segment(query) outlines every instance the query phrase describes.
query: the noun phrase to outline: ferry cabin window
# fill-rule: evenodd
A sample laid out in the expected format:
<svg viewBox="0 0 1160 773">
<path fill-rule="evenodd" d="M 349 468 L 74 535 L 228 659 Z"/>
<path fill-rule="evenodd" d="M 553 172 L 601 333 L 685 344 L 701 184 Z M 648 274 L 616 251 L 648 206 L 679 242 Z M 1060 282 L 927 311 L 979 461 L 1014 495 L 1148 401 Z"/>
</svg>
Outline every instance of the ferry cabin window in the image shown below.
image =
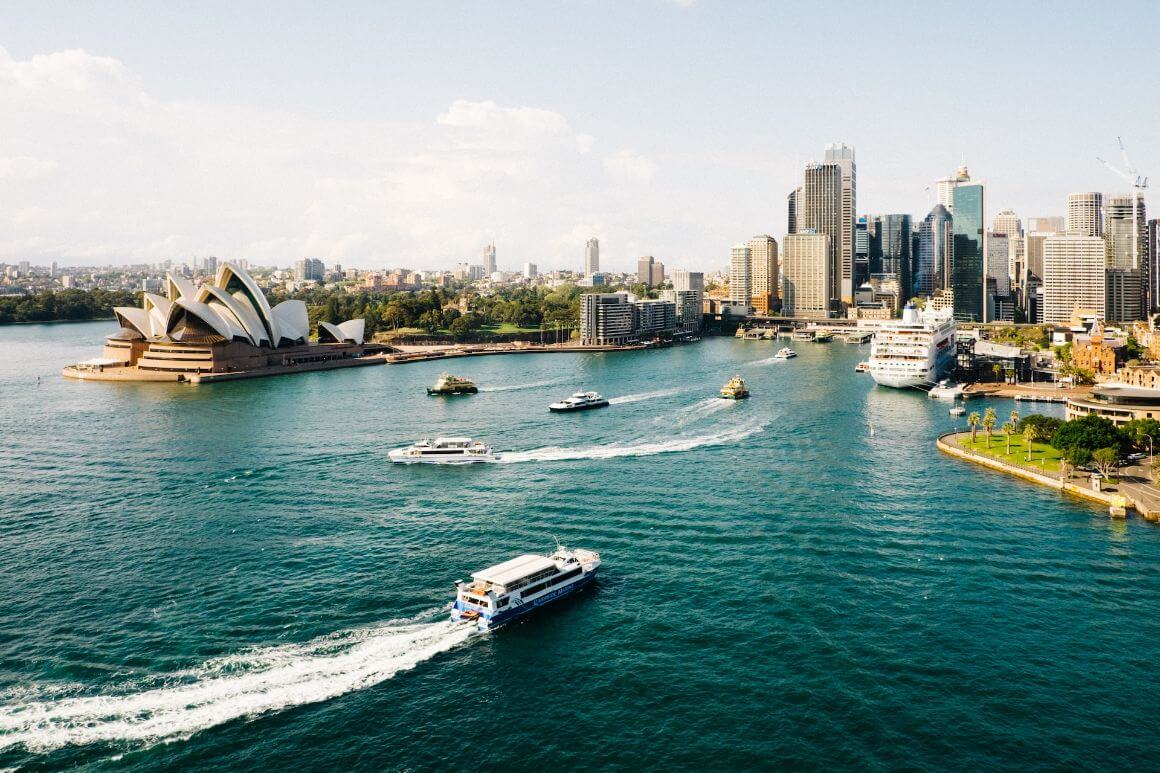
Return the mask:
<svg viewBox="0 0 1160 773">
<path fill-rule="evenodd" d="M 522 596 L 527 597 L 543 590 L 546 588 L 556 585 L 578 575 L 583 571 L 580 567 L 566 572 L 562 573 L 551 580 L 530 587 L 523 590 Z"/>
<path fill-rule="evenodd" d="M 472 597 L 465 597 L 464 600 L 469 603 L 481 606 L 486 608 L 490 605 L 486 599 L 479 599 Z"/>
</svg>

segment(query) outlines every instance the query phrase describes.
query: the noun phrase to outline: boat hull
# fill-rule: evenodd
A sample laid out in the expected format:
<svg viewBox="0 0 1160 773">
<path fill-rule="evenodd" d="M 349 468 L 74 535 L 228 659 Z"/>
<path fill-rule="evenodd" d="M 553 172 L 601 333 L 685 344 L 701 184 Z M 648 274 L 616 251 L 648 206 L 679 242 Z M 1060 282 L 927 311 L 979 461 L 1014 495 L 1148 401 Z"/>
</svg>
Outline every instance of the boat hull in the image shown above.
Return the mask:
<svg viewBox="0 0 1160 773">
<path fill-rule="evenodd" d="M 608 400 L 604 400 L 577 406 L 562 406 L 558 407 L 554 405 L 549 405 L 549 411 L 558 413 L 565 412 L 572 412 L 592 409 L 606 407 L 610 404 Z"/>
<path fill-rule="evenodd" d="M 446 389 L 438 389 L 427 387 L 427 394 L 430 396 L 445 396 L 469 394 L 474 394 L 478 393 L 478 387 L 469 387 Z"/>
<path fill-rule="evenodd" d="M 736 400 L 746 399 L 750 397 L 748 392 L 738 394 L 722 394 L 719 396 L 723 399 Z"/>
<path fill-rule="evenodd" d="M 447 457 L 423 456 L 406 456 L 400 448 L 388 452 L 388 457 L 391 462 L 397 464 L 427 464 L 450 465 L 459 465 L 492 462 L 497 461 L 499 457 L 495 454 Z"/>
<path fill-rule="evenodd" d="M 497 614 L 480 616 L 476 622 L 481 631 L 493 630 L 517 619 L 528 615 L 545 606 L 569 596 L 573 595 L 591 584 L 595 578 L 598 568 L 586 573 L 572 583 L 535 599 L 518 605 Z M 459 623 L 465 619 L 460 616 L 459 602 L 453 602 L 451 612 L 451 620 Z"/>
</svg>

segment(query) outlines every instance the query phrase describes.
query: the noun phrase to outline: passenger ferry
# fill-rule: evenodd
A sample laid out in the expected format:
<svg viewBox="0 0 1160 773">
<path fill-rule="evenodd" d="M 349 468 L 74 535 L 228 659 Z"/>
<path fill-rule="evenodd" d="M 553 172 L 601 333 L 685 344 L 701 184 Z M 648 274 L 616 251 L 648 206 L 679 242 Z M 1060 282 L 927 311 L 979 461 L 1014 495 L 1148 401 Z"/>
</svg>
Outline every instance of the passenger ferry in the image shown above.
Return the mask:
<svg viewBox="0 0 1160 773">
<path fill-rule="evenodd" d="M 595 408 L 605 407 L 609 406 L 609 401 L 597 392 L 591 391 L 589 392 L 578 392 L 567 398 L 549 405 L 549 410 L 553 412 L 564 412 L 584 410 Z"/>
<path fill-rule="evenodd" d="M 601 562 L 599 553 L 581 549 L 571 550 L 557 543 L 557 549 L 549 556 L 526 554 L 474 573 L 471 581 L 456 582 L 457 594 L 450 611 L 451 621 L 475 623 L 481 632 L 490 630 L 582 589 L 594 579 Z"/>
<path fill-rule="evenodd" d="M 471 380 L 451 375 L 447 373 L 443 373 L 438 378 L 435 384 L 431 387 L 427 387 L 427 395 L 446 395 L 473 394 L 478 392 L 478 388 Z"/>
<path fill-rule="evenodd" d="M 777 352 L 774 356 L 774 359 L 784 360 L 792 358 L 797 356 L 797 354 L 792 348 L 784 347 Z"/>
<path fill-rule="evenodd" d="M 743 379 L 739 376 L 733 376 L 720 391 L 720 397 L 728 399 L 743 399 L 749 397 L 749 391 Z"/>
<path fill-rule="evenodd" d="M 870 373 L 877 384 L 895 388 L 927 386 L 936 383 L 952 366 L 956 353 L 956 325 L 950 309 L 920 311 L 909 302 L 904 309 L 902 319 L 883 323 L 877 330 L 872 341 L 869 362 Z"/>
<path fill-rule="evenodd" d="M 499 457 L 490 446 L 480 441 L 462 437 L 448 437 L 431 440 L 423 439 L 409 447 L 390 450 L 388 456 L 391 462 L 401 464 L 427 463 L 432 464 L 462 464 L 497 461 Z"/>
</svg>

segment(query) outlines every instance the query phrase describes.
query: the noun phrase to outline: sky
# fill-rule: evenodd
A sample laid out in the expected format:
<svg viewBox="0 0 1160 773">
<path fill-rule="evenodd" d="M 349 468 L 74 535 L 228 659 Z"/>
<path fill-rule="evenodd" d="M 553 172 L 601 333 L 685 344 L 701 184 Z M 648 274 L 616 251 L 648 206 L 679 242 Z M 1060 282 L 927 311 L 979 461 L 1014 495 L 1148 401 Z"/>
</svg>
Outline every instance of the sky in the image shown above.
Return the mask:
<svg viewBox="0 0 1160 773">
<path fill-rule="evenodd" d="M 0 4 L 0 260 L 86 265 L 217 256 L 285 267 L 306 255 L 346 266 L 437 269 L 472 260 L 494 239 L 500 268 L 582 268 L 585 239 L 599 237 L 604 270 L 631 270 L 639 255 L 654 255 L 668 266 L 710 271 L 728 263 L 730 246 L 757 233 L 785 233 L 785 197 L 829 142 L 844 142 L 856 148 L 858 212 L 925 214 L 934 202 L 933 182 L 964 162 L 987 186 L 988 218 L 1008 206 L 1024 217 L 1063 214 L 1068 192 L 1127 192 L 1127 184 L 1095 160 L 1099 155 L 1122 167 L 1116 137 L 1122 136 L 1135 167 L 1160 179 L 1160 102 L 1156 97 L 1160 4 L 1141 2 L 800 3 L 645 0 L 468 3 L 43 2 Z"/>
</svg>

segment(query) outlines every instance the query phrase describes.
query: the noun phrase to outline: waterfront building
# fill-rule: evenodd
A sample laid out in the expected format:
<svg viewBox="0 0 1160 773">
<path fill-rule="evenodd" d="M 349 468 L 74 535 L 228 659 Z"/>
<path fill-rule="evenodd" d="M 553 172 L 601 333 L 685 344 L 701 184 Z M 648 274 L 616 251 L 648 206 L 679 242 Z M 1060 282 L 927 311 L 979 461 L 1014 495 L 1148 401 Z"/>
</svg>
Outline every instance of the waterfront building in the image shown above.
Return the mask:
<svg viewBox="0 0 1160 773">
<path fill-rule="evenodd" d="M 779 288 L 778 242 L 770 235 L 759 235 L 750 239 L 748 245 L 751 254 L 750 287 L 751 298 L 750 303 L 758 314 L 768 314 L 778 300 Z"/>
<path fill-rule="evenodd" d="M 951 266 L 952 220 L 950 212 L 941 204 L 936 204 L 919 225 L 918 230 L 918 248 L 915 262 L 914 291 L 919 294 L 929 296 L 938 290 L 947 289 Z"/>
<path fill-rule="evenodd" d="M 638 340 L 643 338 L 648 339 L 654 338 L 663 334 L 676 332 L 677 326 L 677 306 L 675 300 L 657 299 L 633 299 L 631 303 L 633 313 L 634 333 Z"/>
<path fill-rule="evenodd" d="M 730 270 L 730 301 L 734 304 L 742 304 L 748 307 L 752 293 L 750 282 L 752 271 L 752 254 L 749 245 L 742 243 L 733 246 L 731 251 Z"/>
<path fill-rule="evenodd" d="M 1160 419 L 1160 389 L 1133 386 L 1116 382 L 1094 385 L 1089 397 L 1071 397 L 1067 399 L 1065 414 L 1067 421 L 1093 415 L 1109 419 L 1117 426 L 1121 426 L 1134 419 Z"/>
<path fill-rule="evenodd" d="M 1043 324 L 1068 324 L 1077 308 L 1092 309 L 1101 317 L 1105 317 L 1106 303 L 1106 250 L 1104 240 L 1099 237 L 1074 234 L 1045 235 L 1042 240 Z"/>
<path fill-rule="evenodd" d="M 998 234 L 1005 234 L 1011 239 L 1022 236 L 1023 231 L 1020 219 L 1014 211 L 1008 208 L 1000 211 L 995 217 L 993 224 L 993 231 Z"/>
<path fill-rule="evenodd" d="M 834 162 L 807 164 L 804 173 L 802 218 L 798 225 L 798 231 L 811 230 L 815 233 L 825 234 L 828 238 L 827 285 L 831 294 L 831 300 L 839 300 L 839 285 L 842 274 L 840 257 L 842 198 L 842 170 L 839 164 Z"/>
<path fill-rule="evenodd" d="M 484 248 L 483 255 L 483 275 L 489 277 L 497 271 L 496 252 L 496 248 L 494 242 Z"/>
<path fill-rule="evenodd" d="M 695 293 L 696 297 L 697 308 L 702 310 L 704 299 L 704 274 L 701 272 L 691 272 L 685 269 L 676 269 L 673 273 L 672 277 L 673 287 L 674 291 L 691 291 Z M 701 322 L 698 317 L 698 324 Z"/>
<path fill-rule="evenodd" d="M 102 357 L 64 369 L 64 376 L 86 379 L 143 381 L 180 381 L 199 375 L 254 372 L 292 365 L 313 369 L 339 365 L 362 354 L 364 320 L 357 319 L 338 324 L 319 322 L 317 342 L 311 342 L 306 304 L 299 300 L 287 300 L 272 307 L 250 274 L 227 262 L 220 265 L 216 276 L 196 286 L 189 280 L 171 273 L 166 278 L 166 294 L 143 293 L 142 307 L 117 307 L 113 310 L 121 330 L 106 339 Z"/>
<path fill-rule="evenodd" d="M 639 339 L 635 336 L 633 309 L 630 301 L 631 295 L 625 291 L 615 293 L 589 293 L 581 295 L 580 322 L 581 343 L 587 345 L 624 345 Z"/>
<path fill-rule="evenodd" d="M 835 278 L 835 292 L 843 303 L 848 304 L 853 303 L 854 224 L 856 213 L 856 169 L 854 148 L 841 143 L 826 145 L 824 155 L 824 162 L 835 164 L 840 168 L 840 231 L 837 245 L 838 257 L 838 273 Z"/>
<path fill-rule="evenodd" d="M 951 282 L 955 303 L 955 320 L 962 322 L 986 322 L 987 305 L 984 256 L 985 246 L 983 230 L 985 221 L 984 188 L 983 183 L 961 180 L 953 187 L 952 261 Z"/>
<path fill-rule="evenodd" d="M 1103 206 L 1103 194 L 1099 192 L 1084 192 L 1070 194 L 1067 199 L 1067 231 L 1073 233 L 1089 236 L 1102 236 L 1104 227 Z"/>
<path fill-rule="evenodd" d="M 782 259 L 783 286 L 782 297 L 782 315 L 789 317 L 828 317 L 832 294 L 830 266 L 830 247 L 828 234 L 807 231 L 786 235 L 783 240 Z"/>
<path fill-rule="evenodd" d="M 599 243 L 596 237 L 587 239 L 585 247 L 584 275 L 590 277 L 600 271 L 599 264 Z"/>
<path fill-rule="evenodd" d="M 701 295 L 700 291 L 688 289 L 661 290 L 660 298 L 674 305 L 676 326 L 683 332 L 694 333 L 700 330 L 703 316 Z"/>
<path fill-rule="evenodd" d="M 1093 324 L 1090 332 L 1077 334 L 1072 338 L 1071 358 L 1074 365 L 1078 368 L 1089 370 L 1096 375 L 1112 375 L 1127 361 L 1127 343 L 1125 339 L 1106 335 L 1098 317 Z"/>
</svg>

